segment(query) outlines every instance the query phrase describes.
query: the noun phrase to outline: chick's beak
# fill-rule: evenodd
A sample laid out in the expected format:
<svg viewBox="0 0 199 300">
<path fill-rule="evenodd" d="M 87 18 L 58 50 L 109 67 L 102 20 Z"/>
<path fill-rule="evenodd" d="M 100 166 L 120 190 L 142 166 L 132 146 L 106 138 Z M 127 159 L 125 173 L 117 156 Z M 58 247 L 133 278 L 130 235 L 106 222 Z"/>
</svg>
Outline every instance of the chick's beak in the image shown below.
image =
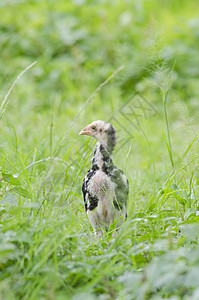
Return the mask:
<svg viewBox="0 0 199 300">
<path fill-rule="evenodd" d="M 78 133 L 80 134 L 78 135 L 92 135 L 92 132 L 91 127 L 92 126 L 88 125 Z"/>
</svg>

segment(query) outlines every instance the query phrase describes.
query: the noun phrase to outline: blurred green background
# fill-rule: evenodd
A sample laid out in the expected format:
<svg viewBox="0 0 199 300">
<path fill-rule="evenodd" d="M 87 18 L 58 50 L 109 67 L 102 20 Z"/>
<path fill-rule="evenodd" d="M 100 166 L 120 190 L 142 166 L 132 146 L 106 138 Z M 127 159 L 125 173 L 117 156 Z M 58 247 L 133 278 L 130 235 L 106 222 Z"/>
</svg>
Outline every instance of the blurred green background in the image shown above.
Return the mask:
<svg viewBox="0 0 199 300">
<path fill-rule="evenodd" d="M 1 151 L 12 156 L 13 150 L 9 136 L 12 141 L 13 129 L 9 126 L 9 122 L 15 127 L 17 135 L 26 154 L 32 149 L 39 147 L 42 153 L 42 147 L 49 147 L 46 134 L 50 127 L 51 121 L 53 115 L 54 136 L 53 141 L 54 145 L 58 144 L 71 124 L 71 120 L 75 117 L 94 90 L 112 73 L 123 64 L 124 68 L 113 81 L 104 87 L 79 116 L 71 131 L 71 139 L 77 138 L 77 134 L 83 125 L 96 119 L 102 119 L 107 120 L 118 111 L 122 104 L 129 100 L 137 92 L 154 105 L 159 117 L 147 124 L 145 128 L 150 128 L 152 122 L 158 123 L 162 116 L 162 104 L 159 86 L 163 86 L 168 72 L 174 67 L 169 103 L 170 115 L 177 128 L 187 122 L 186 117 L 197 118 L 198 104 L 198 80 L 199 70 L 198 66 L 199 58 L 198 53 L 199 31 L 198 6 L 196 1 L 91 1 L 87 0 L 61 1 L 15 1 L 2 1 L 0 5 L 1 12 L 0 29 L 1 62 L 0 69 L 1 99 L 4 97 L 15 78 L 23 69 L 37 59 L 37 64 L 26 74 L 20 80 L 9 98 L 10 102 L 6 113 L 1 121 L 0 127 L 2 132 Z M 177 140 L 186 139 L 181 129 L 182 136 L 176 135 Z M 158 134 L 158 146 L 161 146 Z"/>
<path fill-rule="evenodd" d="M 38 64 L 19 81 L 10 99 L 10 103 L 3 122 L 9 121 L 14 122 L 18 132 L 25 136 L 28 144 L 32 141 L 32 137 L 39 128 L 35 138 L 35 144 L 45 132 L 45 127 L 49 125 L 51 113 L 54 112 L 56 128 L 60 135 L 66 130 L 73 118 L 86 100 L 96 88 L 101 83 L 115 70 L 121 65 L 125 65 L 125 69 L 119 74 L 113 83 L 106 87 L 90 105 L 89 109 L 89 117 L 86 109 L 80 117 L 81 123 L 86 117 L 86 122 L 98 118 L 107 119 L 107 112 L 112 113 L 117 107 L 118 102 L 126 101 L 137 91 L 159 107 L 161 101 L 159 92 L 154 86 L 160 79 L 164 63 L 171 69 L 175 61 L 172 101 L 179 100 L 189 106 L 194 114 L 197 107 L 199 70 L 198 66 L 199 58 L 198 54 L 199 32 L 198 6 L 196 1 L 91 1 L 87 0 L 61 1 L 15 1 L 1 1 L 0 37 L 1 55 L 0 74 L 1 98 L 3 98 L 17 75 L 29 64 L 36 60 Z M 6 126 L 1 122 L 1 128 L 8 134 Z M 90 114 L 93 109 L 93 115 Z"/>
</svg>

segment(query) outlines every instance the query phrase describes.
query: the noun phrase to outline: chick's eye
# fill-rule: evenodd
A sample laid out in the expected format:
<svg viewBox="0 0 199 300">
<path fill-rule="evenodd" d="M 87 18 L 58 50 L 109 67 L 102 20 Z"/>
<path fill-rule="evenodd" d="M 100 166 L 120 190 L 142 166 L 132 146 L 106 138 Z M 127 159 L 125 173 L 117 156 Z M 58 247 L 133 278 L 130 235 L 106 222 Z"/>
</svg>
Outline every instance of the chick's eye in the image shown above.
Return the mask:
<svg viewBox="0 0 199 300">
<path fill-rule="evenodd" d="M 96 130 L 96 126 L 92 126 L 92 129 L 95 130 Z"/>
<path fill-rule="evenodd" d="M 100 129 L 100 132 L 102 132 L 102 129 Z"/>
</svg>

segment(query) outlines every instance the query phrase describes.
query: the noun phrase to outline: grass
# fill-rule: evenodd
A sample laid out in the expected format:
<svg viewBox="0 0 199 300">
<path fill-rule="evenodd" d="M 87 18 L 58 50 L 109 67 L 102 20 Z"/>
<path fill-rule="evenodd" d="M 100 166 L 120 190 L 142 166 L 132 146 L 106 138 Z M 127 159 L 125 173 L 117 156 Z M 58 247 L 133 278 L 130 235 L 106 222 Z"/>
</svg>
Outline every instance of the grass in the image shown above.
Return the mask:
<svg viewBox="0 0 199 300">
<path fill-rule="evenodd" d="M 16 1 L 1 3 L 0 40 L 1 49 L 0 80 L 1 87 L 0 152 L 0 299 L 129 299 L 198 299 L 199 292 L 198 285 L 199 258 L 198 251 L 198 200 L 199 196 L 198 149 L 198 16 L 196 1 L 168 1 L 167 5 L 154 1 L 111 1 L 107 3 L 103 1 L 27 1 Z M 90 165 L 95 142 L 91 139 L 78 136 L 79 131 L 89 123 L 96 119 L 111 120 L 118 133 L 118 145 L 113 157 L 114 163 L 126 173 L 130 184 L 130 193 L 128 207 L 128 218 L 117 237 L 112 239 L 113 226 L 101 239 L 96 239 L 84 211 L 81 184 Z M 22 72 L 36 60 L 37 64 Z"/>
</svg>

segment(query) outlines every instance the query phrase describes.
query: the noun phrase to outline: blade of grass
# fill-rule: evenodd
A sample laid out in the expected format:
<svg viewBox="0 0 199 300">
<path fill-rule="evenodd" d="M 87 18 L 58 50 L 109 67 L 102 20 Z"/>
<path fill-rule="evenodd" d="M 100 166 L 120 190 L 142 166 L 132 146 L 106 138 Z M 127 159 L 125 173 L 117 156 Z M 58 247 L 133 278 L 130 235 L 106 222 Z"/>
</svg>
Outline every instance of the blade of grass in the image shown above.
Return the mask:
<svg viewBox="0 0 199 300">
<path fill-rule="evenodd" d="M 4 98 L 4 99 L 0 108 L 0 113 L 1 111 L 0 118 L 0 120 L 3 116 L 3 115 L 5 112 L 7 108 L 8 102 L 9 104 L 9 100 L 8 98 L 13 89 L 18 81 L 23 75 L 26 72 L 31 68 L 38 62 L 36 61 L 34 61 L 34 62 L 23 70 L 17 77 L 11 86 L 11 87 L 8 92 Z"/>
</svg>

